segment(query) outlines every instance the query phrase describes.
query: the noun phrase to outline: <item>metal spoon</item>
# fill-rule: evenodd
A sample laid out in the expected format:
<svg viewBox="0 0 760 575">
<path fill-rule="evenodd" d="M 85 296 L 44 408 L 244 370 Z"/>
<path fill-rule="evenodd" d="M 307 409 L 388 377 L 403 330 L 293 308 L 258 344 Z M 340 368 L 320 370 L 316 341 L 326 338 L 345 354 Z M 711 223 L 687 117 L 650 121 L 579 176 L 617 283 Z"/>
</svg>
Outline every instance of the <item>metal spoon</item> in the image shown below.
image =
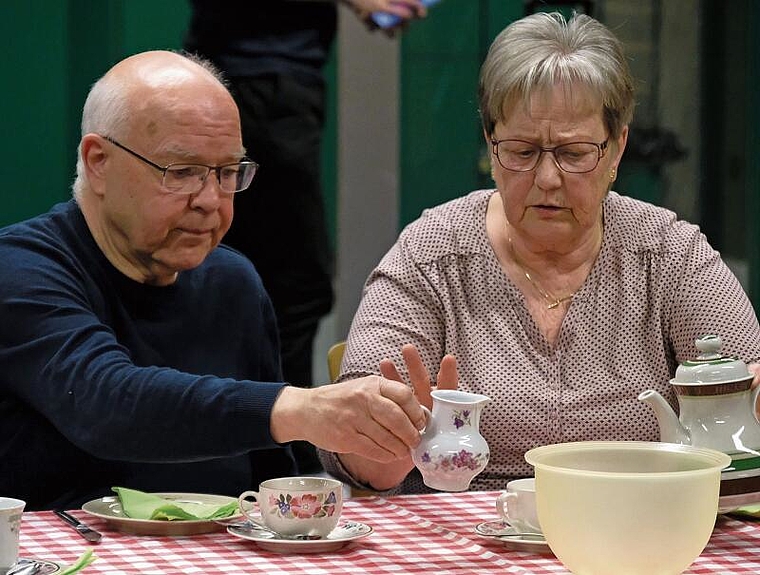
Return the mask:
<svg viewBox="0 0 760 575">
<path fill-rule="evenodd" d="M 6 573 L 6 575 L 46 575 L 52 573 L 57 570 L 56 566 L 48 562 L 38 561 L 32 559 L 20 558 Z"/>
<path fill-rule="evenodd" d="M 545 538 L 542 534 L 536 533 L 525 533 L 512 532 L 508 533 L 502 533 L 494 534 L 493 537 L 504 538 L 519 538 L 523 540 L 535 541 L 539 541 L 544 542 Z"/>
<path fill-rule="evenodd" d="M 322 539 L 322 537 L 318 535 L 299 534 L 297 535 L 285 535 L 278 532 L 263 524 L 251 519 L 245 521 L 235 522 L 219 522 L 229 527 L 243 531 L 256 531 L 268 533 L 274 536 L 274 538 L 292 540 L 315 540 Z"/>
</svg>

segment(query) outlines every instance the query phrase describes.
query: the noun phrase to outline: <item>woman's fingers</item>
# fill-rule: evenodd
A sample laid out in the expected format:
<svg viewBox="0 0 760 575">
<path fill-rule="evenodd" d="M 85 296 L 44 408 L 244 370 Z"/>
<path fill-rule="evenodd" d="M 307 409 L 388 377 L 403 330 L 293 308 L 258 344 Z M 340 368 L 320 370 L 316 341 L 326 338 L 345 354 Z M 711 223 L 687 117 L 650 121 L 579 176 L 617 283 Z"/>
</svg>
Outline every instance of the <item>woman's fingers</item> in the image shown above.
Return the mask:
<svg viewBox="0 0 760 575">
<path fill-rule="evenodd" d="M 410 381 L 415 389 L 419 385 L 430 387 L 430 379 L 429 374 L 416 348 L 413 344 L 407 344 L 402 347 L 402 354 L 409 373 Z"/>
<path fill-rule="evenodd" d="M 387 379 L 394 380 L 400 382 L 404 382 L 396 367 L 392 360 L 382 360 L 380 364 L 380 371 L 382 376 Z"/>
<path fill-rule="evenodd" d="M 458 386 L 458 374 L 456 360 L 453 355 L 448 354 L 443 357 L 437 377 L 437 389 L 456 389 Z"/>
</svg>

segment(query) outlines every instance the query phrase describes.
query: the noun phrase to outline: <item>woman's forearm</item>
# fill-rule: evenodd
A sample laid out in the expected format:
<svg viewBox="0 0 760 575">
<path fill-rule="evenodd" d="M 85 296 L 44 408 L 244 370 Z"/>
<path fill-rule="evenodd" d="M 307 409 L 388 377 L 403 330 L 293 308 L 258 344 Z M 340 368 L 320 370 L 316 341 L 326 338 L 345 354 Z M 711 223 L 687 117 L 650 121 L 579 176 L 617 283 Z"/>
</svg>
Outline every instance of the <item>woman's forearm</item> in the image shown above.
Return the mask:
<svg viewBox="0 0 760 575">
<path fill-rule="evenodd" d="M 368 486 L 377 491 L 384 491 L 395 487 L 402 482 L 414 466 L 410 455 L 390 463 L 384 463 L 376 462 L 354 454 L 343 453 L 338 456 L 342 465 L 351 476 L 360 483 Z"/>
</svg>

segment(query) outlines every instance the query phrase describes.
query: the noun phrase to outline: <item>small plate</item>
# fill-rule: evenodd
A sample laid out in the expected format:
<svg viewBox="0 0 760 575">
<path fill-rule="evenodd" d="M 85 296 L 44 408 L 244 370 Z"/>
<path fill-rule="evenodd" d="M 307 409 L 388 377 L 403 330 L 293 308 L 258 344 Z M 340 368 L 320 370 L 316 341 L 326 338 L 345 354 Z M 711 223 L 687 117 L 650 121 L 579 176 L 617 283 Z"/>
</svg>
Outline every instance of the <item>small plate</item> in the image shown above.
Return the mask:
<svg viewBox="0 0 760 575">
<path fill-rule="evenodd" d="M 373 532 L 373 528 L 365 524 L 357 522 L 346 522 L 339 525 L 324 538 L 304 540 L 280 538 L 269 532 L 257 529 L 250 525 L 232 525 L 227 528 L 228 533 L 240 538 L 255 542 L 261 548 L 265 550 L 280 553 L 317 553 L 337 550 L 351 542 L 369 535 Z"/>
<path fill-rule="evenodd" d="M 87 502 L 82 506 L 82 510 L 91 515 L 105 520 L 110 527 L 122 532 L 137 535 L 181 536 L 194 535 L 224 530 L 226 526 L 216 520 L 146 520 L 127 517 L 124 513 L 119 500 L 117 496 L 109 496 Z M 221 506 L 237 500 L 232 497 L 207 494 L 177 493 L 154 493 L 166 499 L 186 503 L 212 504 Z M 243 515 L 239 513 L 223 519 L 227 521 L 239 518 Z"/>
<path fill-rule="evenodd" d="M 505 523 L 501 521 L 491 521 L 478 524 L 475 528 L 476 533 L 481 536 L 502 543 L 504 547 L 512 550 L 525 551 L 544 554 L 554 554 L 544 539 L 540 536 L 528 534 L 521 534 Z"/>
</svg>

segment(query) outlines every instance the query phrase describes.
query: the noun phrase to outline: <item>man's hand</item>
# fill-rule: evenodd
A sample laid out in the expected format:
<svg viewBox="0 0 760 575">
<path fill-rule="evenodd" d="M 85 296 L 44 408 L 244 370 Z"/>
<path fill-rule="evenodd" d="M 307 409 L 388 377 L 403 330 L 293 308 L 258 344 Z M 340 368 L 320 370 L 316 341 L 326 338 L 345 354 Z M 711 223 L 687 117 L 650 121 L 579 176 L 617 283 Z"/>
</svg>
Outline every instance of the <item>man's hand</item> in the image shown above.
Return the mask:
<svg viewBox="0 0 760 575">
<path fill-rule="evenodd" d="M 385 463 L 408 457 L 410 449 L 420 442 L 419 430 L 425 426 L 425 415 L 411 388 L 402 383 L 377 376 L 368 376 L 359 379 L 307 389 L 289 386 L 283 389 L 272 410 L 270 427 L 273 438 L 280 444 L 295 440 L 305 440 L 323 449 L 339 453 L 353 453 L 376 462 Z"/>
</svg>

